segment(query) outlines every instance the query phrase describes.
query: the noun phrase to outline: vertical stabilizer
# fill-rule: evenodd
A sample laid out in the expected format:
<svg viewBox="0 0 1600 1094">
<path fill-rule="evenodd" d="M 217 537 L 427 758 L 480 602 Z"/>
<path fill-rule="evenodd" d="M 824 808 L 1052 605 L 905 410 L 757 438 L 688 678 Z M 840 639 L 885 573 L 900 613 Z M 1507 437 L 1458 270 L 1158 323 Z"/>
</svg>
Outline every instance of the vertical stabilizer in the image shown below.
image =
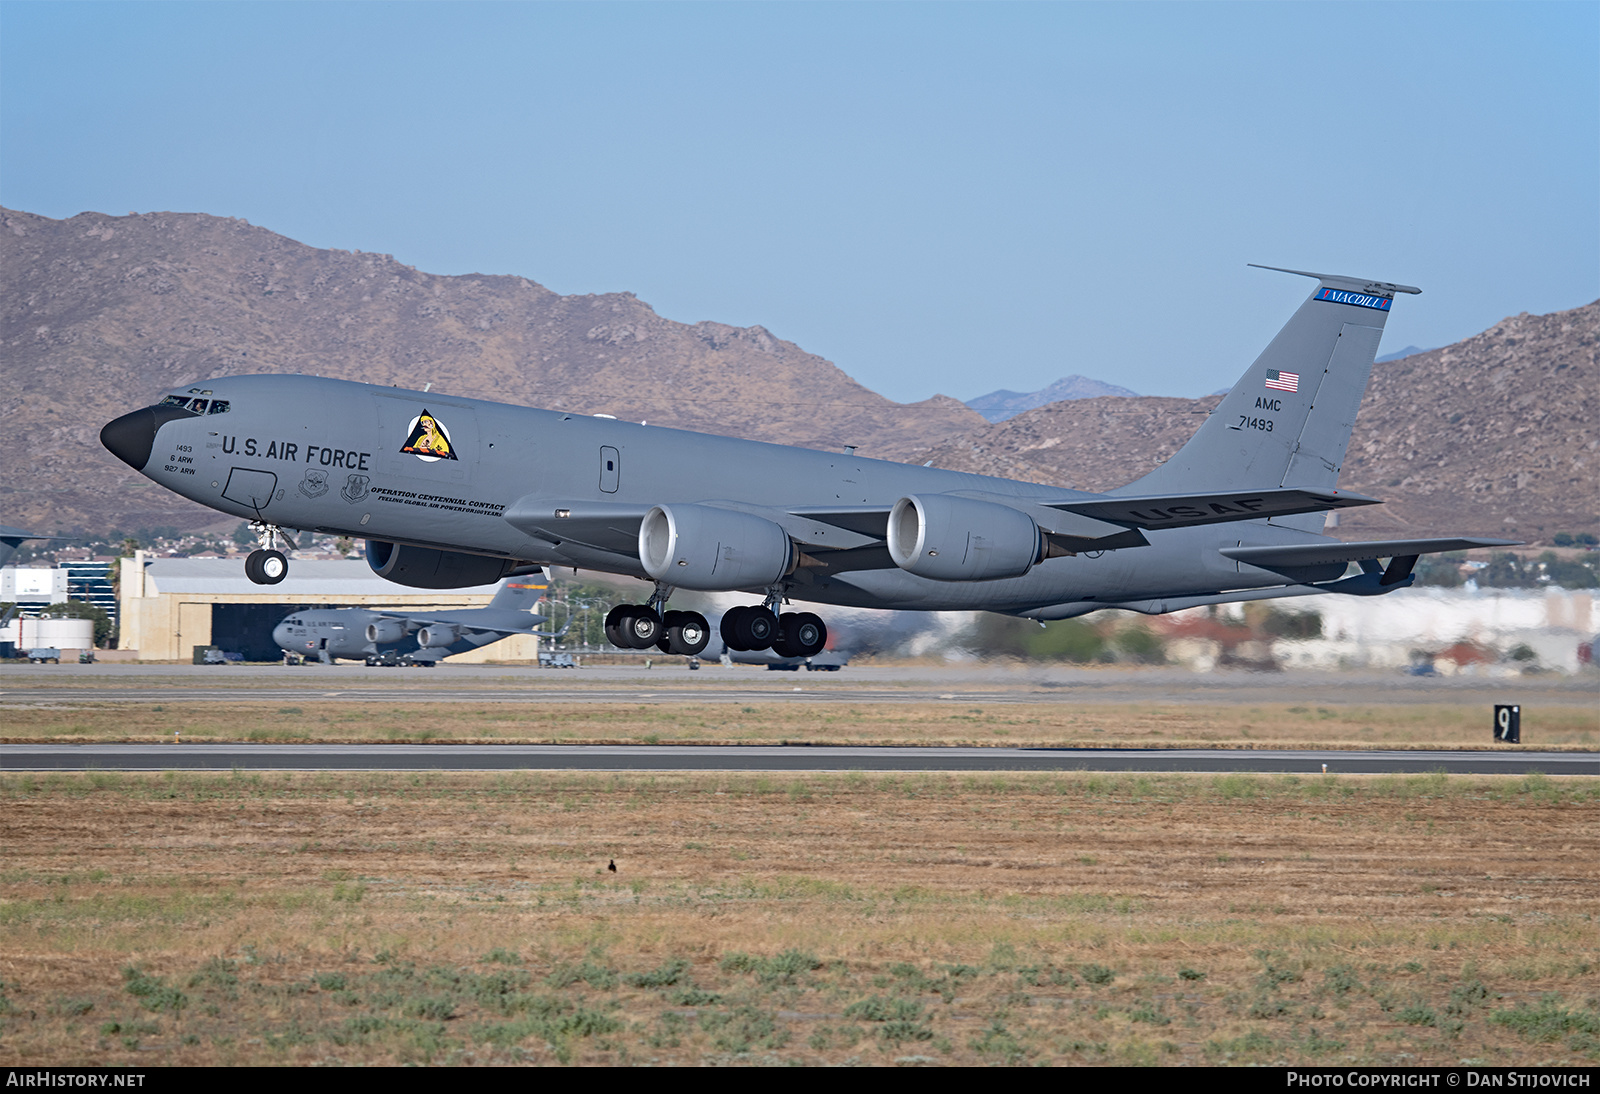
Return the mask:
<svg viewBox="0 0 1600 1094">
<path fill-rule="evenodd" d="M 1172 494 L 1205 490 L 1257 489 L 1269 487 L 1331 487 L 1336 485 L 1355 419 L 1373 365 L 1383 327 L 1396 293 L 1418 293 L 1416 288 L 1347 277 L 1284 270 L 1319 279 L 1317 288 L 1234 386 L 1189 442 L 1162 466 L 1112 494 Z M 1323 513 L 1274 518 L 1274 522 L 1313 531 L 1322 529 Z"/>
<path fill-rule="evenodd" d="M 535 610 L 538 601 L 548 593 L 548 581 L 541 573 L 523 576 L 516 576 L 505 579 L 487 606 L 494 609 L 518 610 L 531 612 Z"/>
</svg>

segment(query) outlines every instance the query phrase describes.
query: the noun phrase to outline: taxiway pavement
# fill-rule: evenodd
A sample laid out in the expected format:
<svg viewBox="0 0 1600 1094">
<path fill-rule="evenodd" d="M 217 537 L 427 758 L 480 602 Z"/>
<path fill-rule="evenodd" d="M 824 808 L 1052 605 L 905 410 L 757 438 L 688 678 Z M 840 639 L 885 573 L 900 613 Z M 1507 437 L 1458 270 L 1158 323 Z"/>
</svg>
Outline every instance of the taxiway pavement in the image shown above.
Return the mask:
<svg viewBox="0 0 1600 1094">
<path fill-rule="evenodd" d="M 684 702 L 1015 703 L 1057 702 L 1219 704 L 1245 703 L 1392 704 L 1521 704 L 1595 705 L 1600 695 L 1593 677 L 1519 676 L 1412 677 L 1396 673 L 1363 673 L 1217 671 L 1203 674 L 1168 667 L 1152 668 L 975 665 L 937 666 L 913 665 L 851 666 L 838 673 L 772 672 L 750 666 L 723 667 L 713 662 L 698 672 L 685 671 L 681 660 L 668 660 L 649 670 L 640 665 L 607 665 L 571 671 L 515 666 L 444 664 L 434 669 L 371 668 L 354 664 L 330 666 L 14 665 L 0 669 L 0 705 L 73 705 L 88 702 L 289 702 L 298 701 L 485 704 L 538 702 L 659 704 Z"/>
</svg>

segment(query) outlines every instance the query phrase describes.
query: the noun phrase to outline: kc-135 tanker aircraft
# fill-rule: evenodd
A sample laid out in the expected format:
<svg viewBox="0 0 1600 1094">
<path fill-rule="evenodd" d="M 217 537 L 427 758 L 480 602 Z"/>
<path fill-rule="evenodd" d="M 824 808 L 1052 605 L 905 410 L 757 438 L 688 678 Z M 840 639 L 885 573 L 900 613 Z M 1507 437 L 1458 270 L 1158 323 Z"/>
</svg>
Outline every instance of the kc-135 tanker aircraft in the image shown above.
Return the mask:
<svg viewBox="0 0 1600 1094">
<path fill-rule="evenodd" d="M 607 637 L 620 646 L 694 655 L 710 638 L 703 615 L 664 609 L 675 589 L 750 593 L 762 601 L 727 611 L 719 628 L 728 648 L 809 657 L 825 646 L 826 626 L 814 613 L 781 611 L 793 601 L 906 610 L 987 610 L 1045 622 L 1115 607 L 1153 615 L 1199 605 L 1329 593 L 1380 595 L 1408 586 L 1419 554 L 1514 543 L 1483 537 L 1342 542 L 1320 534 L 1327 511 L 1377 502 L 1336 487 L 1354 422 L 1394 296 L 1418 288 L 1286 269 L 1318 280 L 1315 290 L 1180 451 L 1143 478 L 1101 494 L 463 398 L 296 375 L 219 376 L 107 423 L 100 437 L 110 451 L 156 483 L 217 510 L 250 520 L 261 538 L 245 569 L 258 584 L 283 580 L 290 529 L 363 537 L 373 571 L 400 584 L 430 589 L 481 585 L 558 564 L 654 580 L 647 604 L 618 606 L 607 618 Z"/>
</svg>

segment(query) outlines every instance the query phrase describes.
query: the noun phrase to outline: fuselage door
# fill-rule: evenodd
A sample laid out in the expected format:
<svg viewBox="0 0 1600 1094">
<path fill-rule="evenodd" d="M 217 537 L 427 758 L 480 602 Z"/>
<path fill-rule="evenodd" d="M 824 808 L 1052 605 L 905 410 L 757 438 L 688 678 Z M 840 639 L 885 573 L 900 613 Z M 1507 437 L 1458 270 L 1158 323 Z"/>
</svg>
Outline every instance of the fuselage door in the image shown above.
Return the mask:
<svg viewBox="0 0 1600 1094">
<path fill-rule="evenodd" d="M 273 472 L 234 467 L 230 471 L 229 477 L 223 491 L 223 498 L 260 512 L 272 500 L 276 489 L 277 477 Z"/>
<path fill-rule="evenodd" d="M 599 485 L 602 492 L 613 493 L 617 492 L 619 486 L 620 472 L 620 454 L 618 449 L 604 445 L 601 449 L 601 464 Z"/>
</svg>

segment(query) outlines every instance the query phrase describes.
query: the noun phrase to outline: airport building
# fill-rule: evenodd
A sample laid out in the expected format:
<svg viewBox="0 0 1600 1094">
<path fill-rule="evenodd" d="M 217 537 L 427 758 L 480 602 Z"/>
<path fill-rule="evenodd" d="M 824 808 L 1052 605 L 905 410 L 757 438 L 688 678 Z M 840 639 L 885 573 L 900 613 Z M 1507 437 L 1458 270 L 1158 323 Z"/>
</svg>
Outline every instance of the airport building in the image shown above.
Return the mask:
<svg viewBox="0 0 1600 1094">
<path fill-rule="evenodd" d="M 90 593 L 93 577 L 82 575 L 77 577 L 66 567 L 25 566 L 0 568 L 0 603 L 15 604 L 16 610 L 0 628 L 0 657 L 24 657 L 34 648 L 52 648 L 61 650 L 61 657 L 76 660 L 80 654 L 94 651 L 94 621 L 86 619 L 58 619 L 40 618 L 40 614 L 54 605 L 64 603 L 70 599 L 105 605 L 105 597 L 95 598 Z M 106 566 L 100 563 L 100 578 L 104 579 Z"/>
<path fill-rule="evenodd" d="M 70 575 L 67 570 L 53 567 L 9 567 L 0 568 L 0 603 L 14 603 L 24 610 L 44 608 L 56 603 L 68 601 Z"/>
<path fill-rule="evenodd" d="M 365 607 L 411 612 L 442 611 L 486 606 L 498 587 L 489 585 L 456 590 L 421 590 L 395 584 L 376 576 L 364 561 L 293 559 L 286 579 L 277 585 L 255 585 L 245 576 L 240 559 L 166 559 L 142 552 L 121 561 L 120 603 L 121 617 L 120 648 L 136 652 L 140 661 L 192 661 L 196 646 L 241 653 L 247 661 L 279 660 L 283 653 L 272 640 L 271 630 L 291 612 L 308 608 Z M 450 656 L 449 663 L 538 662 L 537 638 L 515 634 L 480 649 Z"/>
<path fill-rule="evenodd" d="M 111 573 L 118 560 L 109 557 L 91 558 L 83 551 L 83 557 L 67 557 L 68 552 L 57 552 L 57 567 L 67 573 L 68 598 L 93 605 L 106 611 L 113 625 L 117 623 L 119 611 L 118 599 Z"/>
</svg>

